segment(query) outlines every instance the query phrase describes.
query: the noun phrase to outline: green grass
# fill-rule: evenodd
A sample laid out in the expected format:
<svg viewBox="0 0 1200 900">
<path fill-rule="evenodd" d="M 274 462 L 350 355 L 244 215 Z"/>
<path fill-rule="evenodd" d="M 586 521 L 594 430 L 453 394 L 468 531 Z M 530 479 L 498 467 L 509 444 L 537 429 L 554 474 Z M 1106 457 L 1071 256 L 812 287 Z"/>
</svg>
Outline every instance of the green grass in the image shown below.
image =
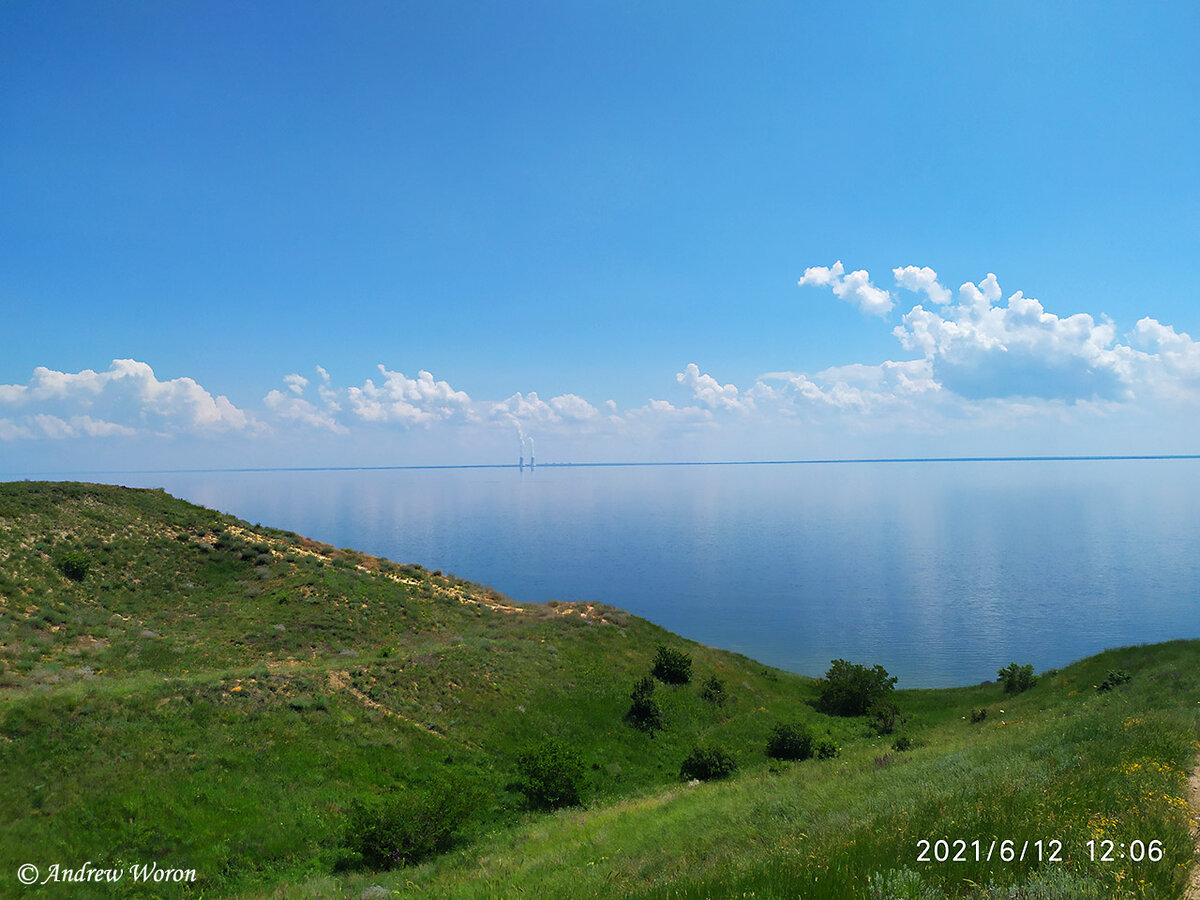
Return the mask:
<svg viewBox="0 0 1200 900">
<path fill-rule="evenodd" d="M 1111 652 L 1067 668 L 1020 697 L 1005 696 L 996 685 L 950 691 L 902 692 L 900 701 L 922 746 L 908 754 L 892 753 L 889 739 L 860 737 L 832 764 L 811 760 L 758 771 L 727 782 L 649 791 L 624 802 L 537 818 L 431 863 L 388 876 L 309 886 L 311 897 L 355 896 L 364 884 L 376 883 L 416 895 L 479 897 L 531 894 L 580 897 L 865 897 L 883 874 L 896 883 L 919 880 L 930 896 L 1008 897 L 999 887 L 1026 884 L 1031 896 L 1179 897 L 1194 851 L 1186 831 L 1185 780 L 1197 753 L 1197 643 L 1177 642 Z M 1026 861 L 918 863 L 918 842 L 922 839 L 981 840 L 984 855 L 992 839 L 1031 843 Z M 1087 841 L 1162 841 L 1161 862 L 1091 862 Z M 1116 663 L 1135 675 L 1126 693 L 1099 694 L 1091 687 Z M 974 726 L 963 715 L 982 704 L 993 714 Z M 1038 839 L 1047 858 L 1060 840 L 1059 862 L 1033 860 Z"/>
<path fill-rule="evenodd" d="M 518 604 L 488 588 L 246 523 L 154 492 L 72 484 L 0 483 L 0 816 L 0 896 L 358 897 L 369 886 L 420 896 L 871 897 L 1008 897 L 1016 885 L 1029 897 L 1180 898 L 1193 854 L 1184 799 L 1200 733 L 1200 641 L 1113 650 L 1042 677 L 1030 691 L 1006 696 L 999 685 L 895 693 L 914 750 L 899 753 L 862 718 L 836 718 L 815 711 L 818 682 L 682 639 L 623 611 L 598 606 Z M 345 829 L 354 806 L 438 782 L 451 773 L 491 797 L 446 855 L 392 872 L 346 871 Z M 583 806 L 547 814 L 529 810 L 515 786 L 517 758 L 529 744 L 548 734 L 573 744 L 585 763 Z M 152 886 L 20 888 L 14 876 L 21 863 L 79 865 L 151 863 L 197 870 L 191 890 Z M 651 737 L 623 722 L 634 681 L 649 672 L 659 644 L 691 654 L 692 683 L 655 687 L 668 726 Z M 1010 841 L 1061 841 L 1060 861 L 962 862 L 918 861 L 920 840 Z M 781 722 L 799 722 L 842 748 L 836 759 L 781 763 L 766 758 L 767 739 Z M 681 761 L 701 742 L 733 752 L 739 772 L 729 781 L 687 785 L 677 779 Z M 1091 861 L 1087 841 L 1161 841 L 1161 862 Z M 701 696 L 709 675 L 722 679 L 730 699 L 717 706 Z M 1109 692 L 1094 689 L 1114 669 L 1133 677 Z"/>
</svg>

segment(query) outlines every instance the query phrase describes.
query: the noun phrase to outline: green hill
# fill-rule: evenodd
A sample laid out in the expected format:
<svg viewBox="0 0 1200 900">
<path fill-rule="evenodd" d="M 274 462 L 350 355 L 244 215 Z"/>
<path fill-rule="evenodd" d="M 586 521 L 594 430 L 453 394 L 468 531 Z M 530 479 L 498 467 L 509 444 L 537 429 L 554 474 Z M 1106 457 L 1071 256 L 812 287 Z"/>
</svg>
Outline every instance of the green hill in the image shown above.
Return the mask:
<svg viewBox="0 0 1200 900">
<path fill-rule="evenodd" d="M 0 813 L 0 896 L 361 897 L 365 896 L 946 897 L 1024 896 L 1181 897 L 1193 856 L 1185 797 L 1200 732 L 1200 642 L 1117 649 L 1043 676 L 1029 691 L 1009 696 L 998 683 L 939 691 L 897 691 L 895 733 L 882 734 L 871 716 L 829 716 L 816 709 L 821 683 L 685 640 L 632 615 L 602 605 L 523 605 L 480 585 L 243 522 L 153 491 L 80 484 L 0 483 Z M 453 838 L 446 852 L 401 868 L 370 868 L 357 841 L 390 805 Z M 581 762 L 581 805 L 549 813 L 531 808 L 521 789 L 522 753 L 552 736 Z M 664 726 L 649 733 L 628 722 L 632 688 L 649 672 L 661 645 L 691 657 L 692 680 L 683 684 L 653 683 Z M 22 863 L 76 870 L 88 863 L 128 873 L 116 885 L 52 882 L 23 888 L 16 877 Z M 832 758 L 782 762 L 765 753 L 777 725 L 803 723 Z M 681 763 L 697 745 L 726 749 L 738 768 L 734 778 L 697 784 L 680 780 Z M 132 880 L 129 865 L 195 870 L 189 886 Z M 724 703 L 705 698 L 703 686 L 713 675 L 724 685 Z"/>
</svg>

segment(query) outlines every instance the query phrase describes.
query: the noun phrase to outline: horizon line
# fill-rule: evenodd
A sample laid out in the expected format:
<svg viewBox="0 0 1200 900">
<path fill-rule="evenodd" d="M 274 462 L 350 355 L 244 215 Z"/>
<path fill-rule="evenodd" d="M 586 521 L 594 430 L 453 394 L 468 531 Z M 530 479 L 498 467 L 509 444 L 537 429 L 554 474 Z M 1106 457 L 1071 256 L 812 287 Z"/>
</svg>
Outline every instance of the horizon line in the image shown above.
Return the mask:
<svg viewBox="0 0 1200 900">
<path fill-rule="evenodd" d="M 1199 460 L 1200 454 L 1115 454 L 1109 455 L 976 456 L 944 457 L 892 457 L 824 458 L 781 460 L 642 461 L 574 462 L 545 462 L 534 465 L 514 463 L 306 466 L 218 467 L 151 469 L 65 470 L 25 472 L 0 472 L 0 475 L 21 477 L 53 475 L 97 475 L 282 472 L 438 470 L 471 469 L 510 469 L 634 467 L 816 465 L 975 462 L 1052 462 L 1107 461 Z"/>
</svg>

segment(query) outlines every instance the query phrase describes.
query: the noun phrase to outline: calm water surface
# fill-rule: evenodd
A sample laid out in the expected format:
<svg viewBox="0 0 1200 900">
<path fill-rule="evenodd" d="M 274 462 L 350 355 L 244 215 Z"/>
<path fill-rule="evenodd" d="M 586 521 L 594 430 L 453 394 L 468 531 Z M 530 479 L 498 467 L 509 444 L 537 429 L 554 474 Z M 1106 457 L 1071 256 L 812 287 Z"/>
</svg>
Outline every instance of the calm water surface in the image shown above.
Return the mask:
<svg viewBox="0 0 1200 900">
<path fill-rule="evenodd" d="M 617 605 L 693 639 L 798 672 L 820 675 L 834 656 L 885 667 L 906 687 L 964 684 L 990 679 L 1008 661 L 1031 662 L 1040 671 L 1116 645 L 1200 636 L 1200 460 L 1124 461 L 955 462 L 745 466 L 247 472 L 126 475 L 98 480 L 162 488 L 188 500 L 335 544 L 447 571 L 492 586 L 520 601 L 587 600 Z"/>
</svg>

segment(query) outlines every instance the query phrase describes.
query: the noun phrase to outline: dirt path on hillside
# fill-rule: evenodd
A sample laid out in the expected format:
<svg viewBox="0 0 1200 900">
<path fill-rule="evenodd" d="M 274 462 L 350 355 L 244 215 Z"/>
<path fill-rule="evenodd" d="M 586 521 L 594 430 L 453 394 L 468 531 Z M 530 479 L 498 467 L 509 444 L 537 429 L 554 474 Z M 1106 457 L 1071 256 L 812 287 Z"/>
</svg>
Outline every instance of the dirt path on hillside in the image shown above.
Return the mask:
<svg viewBox="0 0 1200 900">
<path fill-rule="evenodd" d="M 333 670 L 328 673 L 328 682 L 334 690 L 343 691 L 349 694 L 366 707 L 379 711 L 388 716 L 399 719 L 441 739 L 448 740 L 447 735 L 441 733 L 394 710 L 387 708 L 352 686 L 348 673 L 342 670 Z M 458 742 L 468 746 L 465 741 Z"/>
<path fill-rule="evenodd" d="M 1197 852 L 1200 853 L 1200 760 L 1189 778 L 1189 785 L 1188 798 L 1191 817 L 1191 829 Z M 1200 900 L 1200 864 L 1194 861 L 1189 877 L 1188 886 L 1185 896 L 1185 900 Z"/>
</svg>

